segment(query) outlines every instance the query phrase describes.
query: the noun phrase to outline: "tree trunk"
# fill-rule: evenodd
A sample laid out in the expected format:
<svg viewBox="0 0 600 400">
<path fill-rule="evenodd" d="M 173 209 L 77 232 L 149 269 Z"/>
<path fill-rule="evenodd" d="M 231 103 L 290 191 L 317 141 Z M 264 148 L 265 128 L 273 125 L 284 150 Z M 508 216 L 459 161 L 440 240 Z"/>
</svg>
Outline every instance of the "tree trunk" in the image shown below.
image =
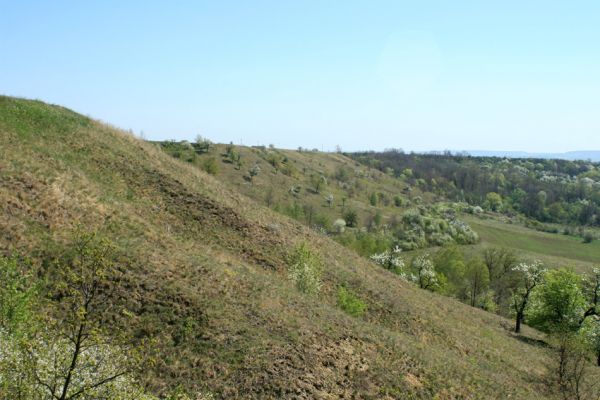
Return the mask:
<svg viewBox="0 0 600 400">
<path fill-rule="evenodd" d="M 520 333 L 521 327 L 521 322 L 523 318 L 523 314 L 522 312 L 518 312 L 516 317 L 515 332 L 516 333 Z"/>
</svg>

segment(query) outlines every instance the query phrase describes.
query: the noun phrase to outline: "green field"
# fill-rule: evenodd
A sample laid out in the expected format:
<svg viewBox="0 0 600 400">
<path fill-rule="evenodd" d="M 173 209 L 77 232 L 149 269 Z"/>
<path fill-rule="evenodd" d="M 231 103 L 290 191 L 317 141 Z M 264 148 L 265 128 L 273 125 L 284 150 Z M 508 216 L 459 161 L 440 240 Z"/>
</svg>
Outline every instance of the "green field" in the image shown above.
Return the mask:
<svg viewBox="0 0 600 400">
<path fill-rule="evenodd" d="M 527 258 L 539 259 L 552 266 L 571 266 L 581 271 L 588 270 L 593 266 L 600 263 L 600 242 L 583 243 L 581 239 L 575 237 L 536 231 L 519 225 L 507 224 L 496 220 L 473 217 L 464 217 L 465 221 L 471 225 L 473 229 L 477 231 L 481 238 L 481 243 L 475 247 L 495 246 L 514 249 Z"/>
</svg>

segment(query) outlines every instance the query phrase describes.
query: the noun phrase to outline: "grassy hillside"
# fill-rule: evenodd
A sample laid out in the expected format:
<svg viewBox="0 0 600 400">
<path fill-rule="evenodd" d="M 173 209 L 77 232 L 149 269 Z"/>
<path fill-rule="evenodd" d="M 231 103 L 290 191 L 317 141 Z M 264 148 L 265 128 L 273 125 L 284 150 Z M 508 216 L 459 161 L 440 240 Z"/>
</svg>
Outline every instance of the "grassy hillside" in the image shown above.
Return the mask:
<svg viewBox="0 0 600 400">
<path fill-rule="evenodd" d="M 523 337 L 509 333 L 510 321 L 430 292 L 420 290 L 324 236 L 236 192 L 236 185 L 261 193 L 261 180 L 284 179 L 281 174 L 259 174 L 252 186 L 240 177 L 227 186 L 185 161 L 176 160 L 156 146 L 68 110 L 40 102 L 0 97 L 0 253 L 28 255 L 42 271 L 51 259 L 68 247 L 75 229 L 97 229 L 117 244 L 126 268 L 132 322 L 128 333 L 158 338 L 157 364 L 146 368 L 142 379 L 155 394 L 179 385 L 187 389 L 207 389 L 218 398 L 441 398 L 551 398 L 545 379 L 551 360 L 547 349 L 537 344 L 538 334 L 526 328 Z M 291 248 L 304 241 L 324 263 L 323 289 L 317 297 L 299 293 L 287 277 L 286 264 Z M 338 286 L 345 285 L 367 304 L 367 312 L 357 318 L 346 314 L 337 305 Z M 310 162 L 320 162 L 342 156 L 328 155 Z M 360 213 L 370 211 L 350 202 Z M 390 181 L 390 193 L 396 192 L 395 182 Z M 323 197 L 315 195 L 315 205 Z"/>
</svg>

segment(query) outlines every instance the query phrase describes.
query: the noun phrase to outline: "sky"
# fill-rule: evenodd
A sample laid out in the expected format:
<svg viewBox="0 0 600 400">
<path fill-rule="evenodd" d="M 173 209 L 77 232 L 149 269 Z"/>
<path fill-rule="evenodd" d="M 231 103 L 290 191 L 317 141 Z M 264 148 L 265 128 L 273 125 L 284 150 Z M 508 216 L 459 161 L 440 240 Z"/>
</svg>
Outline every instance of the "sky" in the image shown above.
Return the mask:
<svg viewBox="0 0 600 400">
<path fill-rule="evenodd" d="M 217 142 L 331 150 L 337 145 L 346 151 L 400 148 L 407 150 L 517 150 L 541 152 L 600 149 L 600 1 L 447 1 L 284 1 L 60 1 L 0 1 L 0 93 L 59 104 L 153 140 L 192 140 L 199 134 Z"/>
</svg>

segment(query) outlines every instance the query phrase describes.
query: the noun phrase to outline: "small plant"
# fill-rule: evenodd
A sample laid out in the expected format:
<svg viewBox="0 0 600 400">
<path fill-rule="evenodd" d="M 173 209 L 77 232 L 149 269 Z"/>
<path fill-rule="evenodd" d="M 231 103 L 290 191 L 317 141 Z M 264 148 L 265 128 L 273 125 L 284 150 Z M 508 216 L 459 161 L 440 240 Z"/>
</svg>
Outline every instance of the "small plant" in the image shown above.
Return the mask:
<svg viewBox="0 0 600 400">
<path fill-rule="evenodd" d="M 587 243 L 591 243 L 594 239 L 594 235 L 591 232 L 587 231 L 586 231 L 583 236 L 583 242 L 587 244 Z"/>
<path fill-rule="evenodd" d="M 367 304 L 363 301 L 354 293 L 350 290 L 343 286 L 339 286 L 337 294 L 337 303 L 340 308 L 344 311 L 350 315 L 354 317 L 359 317 L 363 315 L 367 309 Z"/>
<path fill-rule="evenodd" d="M 295 248 L 289 259 L 288 266 L 288 276 L 294 283 L 297 289 L 302 292 L 307 294 L 314 295 L 318 294 L 322 285 L 321 279 L 322 271 L 322 263 L 316 255 L 310 251 L 306 244 L 302 243 Z"/>
</svg>

